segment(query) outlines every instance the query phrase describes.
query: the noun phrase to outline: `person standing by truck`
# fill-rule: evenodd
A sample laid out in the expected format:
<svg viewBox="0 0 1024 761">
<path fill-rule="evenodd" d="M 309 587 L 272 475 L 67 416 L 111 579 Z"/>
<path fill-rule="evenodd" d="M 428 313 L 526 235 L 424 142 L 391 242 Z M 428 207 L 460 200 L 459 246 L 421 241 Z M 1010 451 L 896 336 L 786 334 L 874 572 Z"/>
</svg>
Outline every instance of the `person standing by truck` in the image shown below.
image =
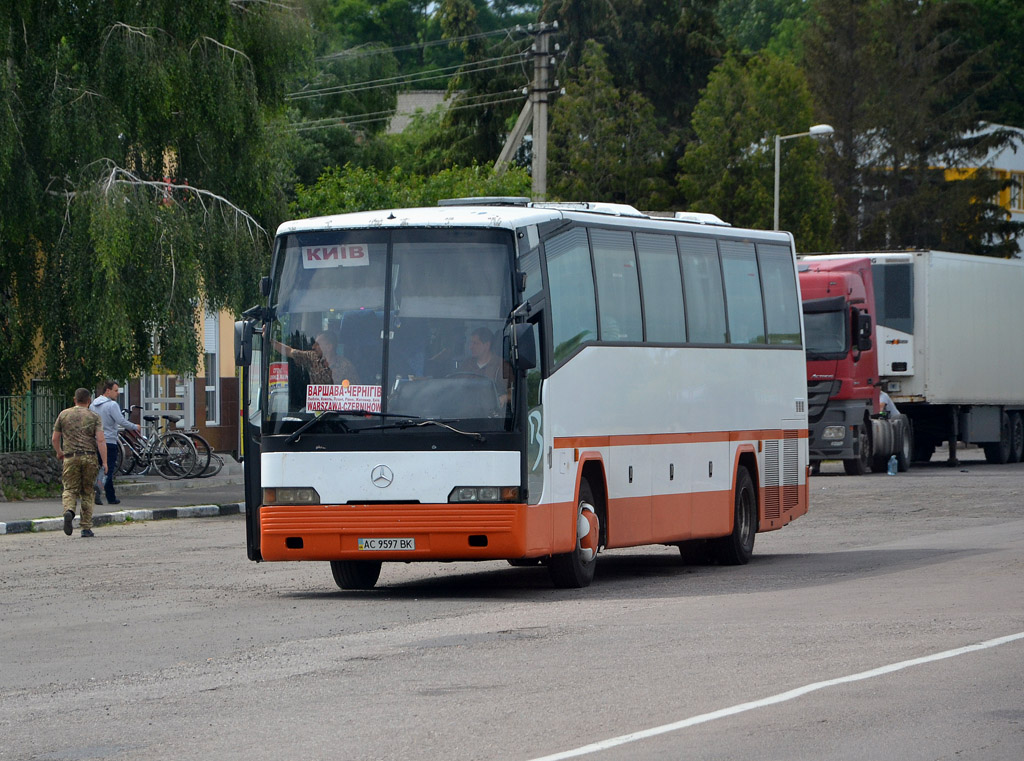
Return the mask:
<svg viewBox="0 0 1024 761">
<path fill-rule="evenodd" d="M 58 460 L 62 462 L 62 494 L 64 533 L 70 537 L 77 501 L 81 500 L 81 537 L 86 538 L 93 537 L 92 516 L 94 503 L 93 486 L 97 473 L 97 451 L 104 471 L 107 472 L 107 453 L 101 418 L 89 409 L 91 394 L 86 388 L 77 388 L 74 397 L 74 406 L 62 411 L 55 421 L 51 441 Z"/>
</svg>

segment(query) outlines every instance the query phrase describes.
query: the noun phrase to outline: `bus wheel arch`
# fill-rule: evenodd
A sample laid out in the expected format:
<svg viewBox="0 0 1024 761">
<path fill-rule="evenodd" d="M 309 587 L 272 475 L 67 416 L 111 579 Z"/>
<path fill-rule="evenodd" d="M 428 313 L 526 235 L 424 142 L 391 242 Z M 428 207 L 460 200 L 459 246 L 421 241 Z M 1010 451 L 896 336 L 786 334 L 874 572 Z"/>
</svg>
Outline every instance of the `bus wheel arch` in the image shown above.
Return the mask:
<svg viewBox="0 0 1024 761">
<path fill-rule="evenodd" d="M 555 586 L 561 588 L 580 588 L 588 586 L 593 579 L 598 554 L 605 541 L 606 522 L 605 491 L 603 471 L 598 463 L 586 463 L 582 469 L 578 489 L 578 497 L 576 501 L 575 546 L 570 552 L 551 556 L 548 565 L 549 574 Z"/>
<path fill-rule="evenodd" d="M 751 472 L 745 464 L 738 464 L 733 495 L 733 524 L 731 533 L 712 541 L 711 550 L 716 560 L 722 565 L 743 565 L 749 562 L 753 552 L 754 540 L 758 529 L 759 503 L 757 492 Z"/>
</svg>

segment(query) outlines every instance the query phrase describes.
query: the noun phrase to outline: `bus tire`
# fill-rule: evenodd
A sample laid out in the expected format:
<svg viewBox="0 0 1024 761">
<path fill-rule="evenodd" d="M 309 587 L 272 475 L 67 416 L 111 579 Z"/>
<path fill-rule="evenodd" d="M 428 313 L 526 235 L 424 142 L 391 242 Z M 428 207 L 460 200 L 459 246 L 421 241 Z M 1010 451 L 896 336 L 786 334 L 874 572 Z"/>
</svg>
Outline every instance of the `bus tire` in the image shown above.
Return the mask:
<svg viewBox="0 0 1024 761">
<path fill-rule="evenodd" d="M 549 574 L 555 586 L 559 588 L 583 588 L 590 584 L 594 576 L 600 539 L 600 524 L 598 511 L 589 482 L 582 478 L 580 485 L 576 521 L 576 538 L 574 550 L 568 553 L 551 556 L 548 566 Z"/>
<path fill-rule="evenodd" d="M 330 561 L 331 570 L 337 585 L 344 590 L 361 590 L 372 589 L 379 578 L 382 565 L 381 561 Z"/>
<path fill-rule="evenodd" d="M 734 516 L 732 533 L 727 536 L 715 539 L 712 545 L 714 554 L 719 563 L 725 565 L 742 565 L 748 563 L 752 555 L 755 537 L 758 526 L 758 508 L 756 494 L 751 477 L 746 467 L 740 466 L 737 472 L 734 500 Z"/>
</svg>

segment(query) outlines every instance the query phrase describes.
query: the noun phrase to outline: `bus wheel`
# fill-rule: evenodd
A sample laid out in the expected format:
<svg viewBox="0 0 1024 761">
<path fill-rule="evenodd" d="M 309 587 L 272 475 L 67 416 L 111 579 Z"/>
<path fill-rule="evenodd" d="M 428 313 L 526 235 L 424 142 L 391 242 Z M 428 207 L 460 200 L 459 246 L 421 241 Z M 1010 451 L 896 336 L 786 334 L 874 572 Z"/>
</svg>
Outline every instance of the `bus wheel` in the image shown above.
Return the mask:
<svg viewBox="0 0 1024 761">
<path fill-rule="evenodd" d="M 382 563 L 378 561 L 330 561 L 331 570 L 337 584 L 341 589 L 348 590 L 373 589 L 380 575 Z"/>
<path fill-rule="evenodd" d="M 581 588 L 590 585 L 594 575 L 600 535 L 600 524 L 591 488 L 587 480 L 583 479 L 580 483 L 580 493 L 577 514 L 577 523 L 576 547 L 571 553 L 551 556 L 548 566 L 550 576 L 555 586 L 561 588 Z"/>
<path fill-rule="evenodd" d="M 735 492 L 734 523 L 733 531 L 730 535 L 714 540 L 713 549 L 716 558 L 722 565 L 740 565 L 748 563 L 752 555 L 758 520 L 757 502 L 752 480 L 746 467 L 740 466 L 737 473 Z"/>
</svg>

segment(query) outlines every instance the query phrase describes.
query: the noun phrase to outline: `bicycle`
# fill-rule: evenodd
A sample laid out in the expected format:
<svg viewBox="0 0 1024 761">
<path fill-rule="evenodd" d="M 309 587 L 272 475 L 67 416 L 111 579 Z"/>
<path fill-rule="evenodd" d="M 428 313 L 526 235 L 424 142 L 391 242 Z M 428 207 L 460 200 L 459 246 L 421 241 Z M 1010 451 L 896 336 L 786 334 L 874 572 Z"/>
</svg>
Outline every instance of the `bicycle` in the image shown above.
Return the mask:
<svg viewBox="0 0 1024 761">
<path fill-rule="evenodd" d="M 195 428 L 181 431 L 191 439 L 197 454 L 197 460 L 195 468 L 189 477 L 205 478 L 218 474 L 225 464 L 223 458 L 216 454 L 208 442 Z"/>
<path fill-rule="evenodd" d="M 178 416 L 163 414 L 164 415 L 143 415 L 142 419 L 150 423 L 153 431 L 148 437 L 140 432 L 121 430 L 118 435 L 118 442 L 121 456 L 119 470 L 126 475 L 135 473 L 144 474 L 154 471 L 165 479 L 175 480 L 189 476 L 196 467 L 197 453 L 191 438 L 180 432 L 166 430 L 169 424 L 182 418 Z M 165 422 L 163 431 L 158 427 L 161 417 Z M 142 408 L 134 405 L 131 410 Z"/>
</svg>

